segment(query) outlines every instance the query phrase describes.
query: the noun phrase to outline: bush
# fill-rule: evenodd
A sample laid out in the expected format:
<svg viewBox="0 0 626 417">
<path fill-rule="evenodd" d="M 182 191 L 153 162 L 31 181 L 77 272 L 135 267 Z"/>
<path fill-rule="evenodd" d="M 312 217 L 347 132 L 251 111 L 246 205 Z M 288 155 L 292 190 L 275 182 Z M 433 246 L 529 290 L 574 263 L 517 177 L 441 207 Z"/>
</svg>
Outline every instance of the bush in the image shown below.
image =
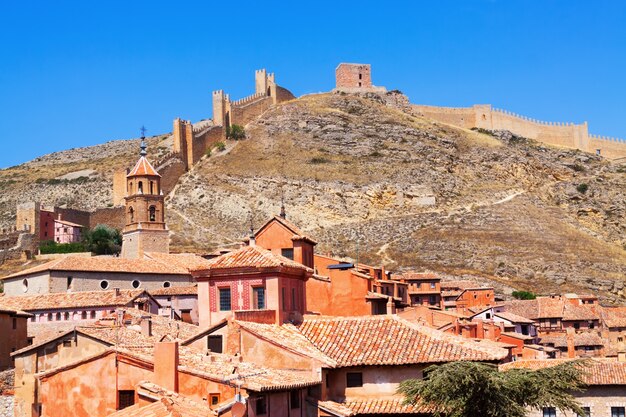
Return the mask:
<svg viewBox="0 0 626 417">
<path fill-rule="evenodd" d="M 579 193 L 583 193 L 583 194 L 587 192 L 588 188 L 588 184 L 584 183 L 580 183 L 576 188 Z"/>
<path fill-rule="evenodd" d="M 582 172 L 586 171 L 585 167 L 581 165 L 577 164 L 574 164 L 570 166 L 571 169 L 577 172 Z"/>
<path fill-rule="evenodd" d="M 92 230 L 88 230 L 84 232 L 83 244 L 85 245 L 87 249 L 94 253 L 99 255 L 106 254 L 118 254 L 121 250 L 122 238 L 121 234 L 117 229 L 104 225 L 98 225 Z"/>
<path fill-rule="evenodd" d="M 61 244 L 53 241 L 42 241 L 39 248 L 41 254 L 61 254 L 68 253 L 85 252 L 86 248 L 84 244 L 80 242 L 69 243 L 65 243 Z"/>
<path fill-rule="evenodd" d="M 215 143 L 214 147 L 220 152 L 224 151 L 226 147 L 224 143 L 225 142 L 219 142 Z"/>
<path fill-rule="evenodd" d="M 246 137 L 244 128 L 243 127 L 239 125 L 233 124 L 232 126 L 228 126 L 226 129 L 226 135 L 227 139 L 237 140 L 244 139 Z"/>
<path fill-rule="evenodd" d="M 309 163 L 314 164 L 320 164 L 332 162 L 330 160 L 324 157 L 314 157 L 309 160 Z"/>
<path fill-rule="evenodd" d="M 205 153 L 206 156 L 209 157 L 210 157 L 212 153 L 211 149 L 207 149 Z"/>
<path fill-rule="evenodd" d="M 536 294 L 533 293 L 528 291 L 513 291 L 512 294 L 513 297 L 520 300 L 531 300 L 536 299 Z"/>
</svg>

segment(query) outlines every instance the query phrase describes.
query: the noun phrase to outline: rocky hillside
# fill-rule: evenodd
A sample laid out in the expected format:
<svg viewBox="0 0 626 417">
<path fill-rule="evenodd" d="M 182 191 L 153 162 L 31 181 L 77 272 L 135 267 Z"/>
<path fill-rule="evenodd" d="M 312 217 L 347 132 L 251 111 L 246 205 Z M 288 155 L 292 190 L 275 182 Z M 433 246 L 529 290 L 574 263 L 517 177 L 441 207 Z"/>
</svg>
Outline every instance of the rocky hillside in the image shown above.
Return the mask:
<svg viewBox="0 0 626 417">
<path fill-rule="evenodd" d="M 202 251 L 236 243 L 249 232 L 250 219 L 256 227 L 280 210 L 281 198 L 285 203 L 288 217 L 320 242 L 318 251 L 386 265 L 393 270 L 430 268 L 443 274 L 470 276 L 489 281 L 505 291 L 515 287 L 539 292 L 596 290 L 613 299 L 620 298 L 626 276 L 626 168 L 580 152 L 546 147 L 505 132 L 475 132 L 444 125 L 415 116 L 403 95 L 394 94 L 362 96 L 331 94 L 311 95 L 276 106 L 246 127 L 248 139 L 237 142 L 228 141 L 224 151 L 214 151 L 183 176 L 166 201 L 174 249 Z M 130 165 L 136 157 L 137 142 L 126 141 L 50 155 L 17 167 L 0 171 L 0 211 L 5 222 L 18 199 L 38 199 L 53 203 L 66 202 L 81 209 L 107 205 L 110 201 L 110 178 L 113 168 Z M 161 136 L 149 142 L 152 159 L 168 151 L 172 140 Z"/>
</svg>

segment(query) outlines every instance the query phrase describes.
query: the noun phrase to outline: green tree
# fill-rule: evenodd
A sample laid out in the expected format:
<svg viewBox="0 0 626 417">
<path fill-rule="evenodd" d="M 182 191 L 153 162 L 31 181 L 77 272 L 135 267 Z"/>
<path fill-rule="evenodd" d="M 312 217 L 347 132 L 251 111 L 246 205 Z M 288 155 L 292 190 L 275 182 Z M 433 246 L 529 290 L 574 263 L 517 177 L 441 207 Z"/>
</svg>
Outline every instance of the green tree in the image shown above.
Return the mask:
<svg viewBox="0 0 626 417">
<path fill-rule="evenodd" d="M 512 296 L 517 299 L 524 300 L 531 300 L 536 299 L 536 294 L 533 293 L 528 291 L 512 291 Z"/>
<path fill-rule="evenodd" d="M 106 254 L 117 254 L 121 251 L 122 237 L 118 230 L 105 225 L 98 225 L 92 230 L 86 231 L 83 235 L 83 241 L 86 247 L 92 252 L 99 255 Z"/>
<path fill-rule="evenodd" d="M 239 125 L 234 124 L 231 126 L 227 126 L 226 131 L 226 137 L 229 139 L 236 140 L 243 139 L 246 137 L 244 128 L 243 127 Z"/>
<path fill-rule="evenodd" d="M 497 366 L 478 362 L 459 361 L 426 367 L 427 378 L 423 379 L 412 379 L 404 381 L 400 384 L 398 392 L 404 395 L 406 403 L 435 410 L 434 416 L 459 417 L 524 417 L 528 408 L 537 409 L 544 407 L 553 407 L 563 410 L 571 410 L 581 415 L 586 415 L 571 393 L 583 390 L 584 385 L 580 368 L 581 361 L 573 361 L 538 370 L 514 369 L 499 371 Z"/>
</svg>

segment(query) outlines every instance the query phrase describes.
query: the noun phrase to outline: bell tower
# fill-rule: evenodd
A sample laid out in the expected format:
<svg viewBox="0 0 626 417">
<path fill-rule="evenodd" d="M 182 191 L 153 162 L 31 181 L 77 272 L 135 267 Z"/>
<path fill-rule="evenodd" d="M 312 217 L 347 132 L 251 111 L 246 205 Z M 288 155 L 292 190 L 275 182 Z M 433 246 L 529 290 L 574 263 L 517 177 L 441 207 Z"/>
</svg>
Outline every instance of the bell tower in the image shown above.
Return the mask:
<svg viewBox="0 0 626 417">
<path fill-rule="evenodd" d="M 161 176 L 154 168 L 146 158 L 147 154 L 144 135 L 145 129 L 142 128 L 142 136 L 140 157 L 133 169 L 126 175 L 125 220 L 125 226 L 122 233 L 123 239 L 121 257 L 126 258 L 142 258 L 145 252 L 154 252 L 169 253 L 169 231 L 165 223 L 164 202 L 164 197 L 161 187 Z"/>
</svg>

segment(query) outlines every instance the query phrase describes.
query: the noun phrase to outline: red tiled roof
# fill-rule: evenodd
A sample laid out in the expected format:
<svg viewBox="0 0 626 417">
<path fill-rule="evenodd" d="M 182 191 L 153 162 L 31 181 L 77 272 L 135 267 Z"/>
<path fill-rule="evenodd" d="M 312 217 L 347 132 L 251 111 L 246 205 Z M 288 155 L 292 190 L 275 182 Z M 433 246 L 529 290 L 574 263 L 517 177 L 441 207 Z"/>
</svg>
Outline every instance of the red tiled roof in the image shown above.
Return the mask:
<svg viewBox="0 0 626 417">
<path fill-rule="evenodd" d="M 594 306 L 588 305 L 573 305 L 565 302 L 563 313 L 563 320 L 568 321 L 586 321 L 599 320 L 599 316 L 596 312 Z"/>
<path fill-rule="evenodd" d="M 136 404 L 113 413 L 108 417 L 205 417 L 218 414 L 205 403 L 201 403 L 174 392 L 165 390 L 155 384 L 147 382 L 141 382 L 138 388 L 138 395 L 143 394 L 153 398 L 157 398 L 157 400 L 150 404 Z"/>
<path fill-rule="evenodd" d="M 167 288 L 162 288 L 155 290 L 150 290 L 149 293 L 154 296 L 161 296 L 184 295 L 197 295 L 198 293 L 197 284 L 189 286 L 171 286 Z"/>
<path fill-rule="evenodd" d="M 258 246 L 245 246 L 237 250 L 207 261 L 211 264 L 208 269 L 212 270 L 236 268 L 252 268 L 256 269 L 286 267 L 303 270 L 312 273 L 313 270 L 299 263 Z"/>
<path fill-rule="evenodd" d="M 344 417 L 359 415 L 368 415 L 372 414 L 379 415 L 391 414 L 395 415 L 400 414 L 431 414 L 432 410 L 411 405 L 405 405 L 402 398 L 380 399 L 348 399 L 342 402 L 328 401 L 318 401 L 318 407 L 333 414 Z"/>
<path fill-rule="evenodd" d="M 537 318 L 562 318 L 564 311 L 564 303 L 561 299 L 557 298 L 544 297 L 540 297 L 536 299 L 538 307 Z"/>
<path fill-rule="evenodd" d="M 458 289 L 462 290 L 472 288 L 480 288 L 480 286 L 477 282 L 468 280 L 458 280 L 444 281 L 442 280 L 440 284 L 442 289 L 451 290 Z"/>
<path fill-rule="evenodd" d="M 602 318 L 603 324 L 607 327 L 611 328 L 615 328 L 626 327 L 626 307 L 599 307 L 599 311 Z"/>
<path fill-rule="evenodd" d="M 299 327 L 300 332 L 325 354 L 336 361 L 339 366 L 378 365 L 392 365 L 447 362 L 457 360 L 496 361 L 506 357 L 508 352 L 502 349 L 485 346 L 464 338 L 451 335 L 423 326 L 414 324 L 395 316 L 369 316 L 367 317 L 307 317 Z"/>
<path fill-rule="evenodd" d="M 154 168 L 150 163 L 145 156 L 141 156 L 134 167 L 127 175 L 127 177 L 142 176 L 156 176 L 160 177 L 160 175 Z"/>
<path fill-rule="evenodd" d="M 190 270 L 209 266 L 209 261 L 196 255 L 188 254 L 160 254 L 148 253 L 145 258 L 134 259 L 106 256 L 87 257 L 69 256 L 54 260 L 7 276 L 1 279 L 18 277 L 48 271 L 69 271 L 92 272 L 133 273 L 146 274 L 162 274 L 185 275 L 190 274 Z"/>
<path fill-rule="evenodd" d="M 531 324 L 534 322 L 533 321 L 525 317 L 515 314 L 511 312 L 505 312 L 495 312 L 494 315 L 504 319 L 513 323 Z"/>
<path fill-rule="evenodd" d="M 615 360 L 595 358 L 596 359 L 588 359 L 581 363 L 581 369 L 583 372 L 583 379 L 586 384 L 591 385 L 626 385 L 626 363 Z M 512 369 L 523 369 L 536 370 L 546 368 L 570 361 L 570 359 L 550 359 L 546 360 L 523 360 L 507 363 L 499 366 L 500 370 L 504 371 Z"/>
<path fill-rule="evenodd" d="M 575 347 L 582 346 L 603 346 L 604 344 L 602 340 L 597 333 L 589 332 L 584 332 L 580 333 L 577 333 L 573 335 Z M 540 336 L 540 340 L 539 343 L 543 345 L 552 344 L 557 348 L 567 348 L 567 334 L 556 334 L 554 335 L 548 335 Z"/>
<path fill-rule="evenodd" d="M 119 290 L 119 296 L 114 290 L 106 291 L 73 292 L 40 294 L 27 296 L 22 296 L 4 297 L 2 300 L 3 304 L 26 311 L 36 311 L 56 309 L 65 309 L 91 307 L 114 307 L 127 305 L 144 293 L 146 290 Z"/>
<path fill-rule="evenodd" d="M 85 227 L 85 226 L 75 223 L 59 219 L 55 219 L 55 222 L 60 223 L 64 225 L 75 227 L 79 227 L 81 228 Z"/>
</svg>

